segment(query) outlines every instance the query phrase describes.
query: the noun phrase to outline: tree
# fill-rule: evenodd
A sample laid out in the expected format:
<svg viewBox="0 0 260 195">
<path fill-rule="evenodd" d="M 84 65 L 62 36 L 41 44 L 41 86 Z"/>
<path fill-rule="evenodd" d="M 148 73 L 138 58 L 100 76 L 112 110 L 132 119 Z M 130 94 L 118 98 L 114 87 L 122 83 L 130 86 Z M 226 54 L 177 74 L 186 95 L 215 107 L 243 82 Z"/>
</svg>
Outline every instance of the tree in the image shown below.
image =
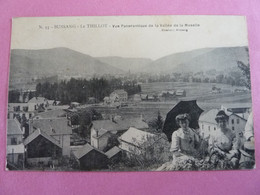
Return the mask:
<svg viewBox="0 0 260 195">
<path fill-rule="evenodd" d="M 147 124 L 151 127 L 149 128 L 151 128 L 155 130 L 157 131 L 155 132 L 161 132 L 163 127 L 164 122 L 163 118 L 160 113 L 160 111 L 158 111 L 157 115 L 158 116 Z"/>
<path fill-rule="evenodd" d="M 247 89 L 251 90 L 250 73 L 250 68 L 249 64 L 247 65 L 241 61 L 237 61 L 238 67 L 241 70 L 244 77 L 244 80 L 243 78 L 242 82 L 245 86 Z"/>
</svg>

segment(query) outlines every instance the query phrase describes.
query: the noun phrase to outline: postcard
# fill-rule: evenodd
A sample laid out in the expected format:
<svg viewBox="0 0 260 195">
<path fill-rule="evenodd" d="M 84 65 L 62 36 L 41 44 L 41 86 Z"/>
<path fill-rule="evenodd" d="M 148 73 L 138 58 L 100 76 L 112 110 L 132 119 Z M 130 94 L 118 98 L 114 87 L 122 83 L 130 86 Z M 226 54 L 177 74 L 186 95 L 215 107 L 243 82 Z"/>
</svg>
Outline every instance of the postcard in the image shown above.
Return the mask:
<svg viewBox="0 0 260 195">
<path fill-rule="evenodd" d="M 7 127 L 6 170 L 69 171 L 183 171 L 251 169 L 255 168 L 253 121 L 248 43 L 246 18 L 242 16 L 90 16 L 86 17 L 34 17 L 14 18 L 12 22 Z"/>
</svg>

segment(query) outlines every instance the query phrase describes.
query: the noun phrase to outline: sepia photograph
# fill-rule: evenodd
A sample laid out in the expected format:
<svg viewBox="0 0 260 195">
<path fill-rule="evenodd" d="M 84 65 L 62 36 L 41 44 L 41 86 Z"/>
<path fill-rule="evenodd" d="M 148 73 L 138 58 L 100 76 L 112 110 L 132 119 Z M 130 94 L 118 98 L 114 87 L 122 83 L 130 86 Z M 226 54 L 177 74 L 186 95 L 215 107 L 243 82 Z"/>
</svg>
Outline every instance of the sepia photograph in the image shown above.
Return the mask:
<svg viewBox="0 0 260 195">
<path fill-rule="evenodd" d="M 242 16 L 87 16 L 85 17 L 35 17 L 13 18 L 10 55 L 10 69 L 9 76 L 6 154 L 6 170 L 37 171 L 190 171 L 255 169 L 255 156 L 253 114 L 251 92 L 250 67 L 246 18 Z"/>
</svg>

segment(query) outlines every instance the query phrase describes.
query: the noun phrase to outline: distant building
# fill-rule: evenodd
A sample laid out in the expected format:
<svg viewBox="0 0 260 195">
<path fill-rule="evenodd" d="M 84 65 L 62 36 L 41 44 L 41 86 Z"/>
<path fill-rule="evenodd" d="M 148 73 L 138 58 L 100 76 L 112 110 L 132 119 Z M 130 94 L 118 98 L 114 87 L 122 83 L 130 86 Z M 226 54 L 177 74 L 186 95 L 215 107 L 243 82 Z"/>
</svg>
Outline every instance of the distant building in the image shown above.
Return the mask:
<svg viewBox="0 0 260 195">
<path fill-rule="evenodd" d="M 148 94 L 141 94 L 141 100 L 144 101 L 148 100 Z"/>
<path fill-rule="evenodd" d="M 23 141 L 23 132 L 20 127 L 20 123 L 15 119 L 10 119 L 8 120 L 7 129 L 7 149 L 6 153 L 7 157 L 7 163 L 10 163 L 14 166 L 22 168 L 24 163 L 24 153 L 25 151 Z"/>
<path fill-rule="evenodd" d="M 77 102 L 71 102 L 70 106 L 71 108 L 75 108 L 79 106 L 81 104 Z"/>
<path fill-rule="evenodd" d="M 38 129 L 40 129 L 41 132 L 43 132 L 49 136 L 50 136 L 58 142 L 62 148 L 62 155 L 65 156 L 69 156 L 70 154 L 70 137 L 72 134 L 72 129 L 70 125 L 69 127 L 69 121 L 67 120 L 68 119 L 63 117 L 61 118 L 53 118 L 37 119 L 29 120 L 29 134 L 31 134 Z"/>
<path fill-rule="evenodd" d="M 88 144 L 87 144 L 82 147 L 74 151 L 73 150 L 73 155 L 79 163 L 81 171 L 82 170 L 88 170 L 99 169 L 103 169 L 107 168 L 108 160 L 107 155 L 104 153 Z"/>
<path fill-rule="evenodd" d="M 178 91 L 177 89 L 175 93 L 177 97 L 178 96 L 186 97 L 186 91 L 182 89 L 178 89 Z"/>
<path fill-rule="evenodd" d="M 135 94 L 133 97 L 133 101 L 135 102 L 139 102 L 143 99 L 141 99 L 141 95 L 139 94 Z"/>
<path fill-rule="evenodd" d="M 121 89 L 120 90 L 116 90 L 111 93 L 110 96 L 110 100 L 114 101 L 115 103 L 116 101 L 123 102 L 127 102 L 128 98 L 128 95 L 126 91 Z"/>
</svg>

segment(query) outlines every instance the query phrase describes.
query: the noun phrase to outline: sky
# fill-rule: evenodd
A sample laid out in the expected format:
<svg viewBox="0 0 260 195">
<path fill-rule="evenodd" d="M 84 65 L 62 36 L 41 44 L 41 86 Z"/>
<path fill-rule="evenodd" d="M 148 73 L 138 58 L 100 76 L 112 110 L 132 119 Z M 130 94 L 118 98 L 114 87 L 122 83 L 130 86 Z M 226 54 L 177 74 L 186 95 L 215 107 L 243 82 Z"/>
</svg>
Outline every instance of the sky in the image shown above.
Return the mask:
<svg viewBox="0 0 260 195">
<path fill-rule="evenodd" d="M 11 49 L 46 49 L 58 47 L 65 47 L 96 57 L 112 56 L 129 57 L 157 59 L 170 54 L 188 51 L 201 48 L 224 47 L 248 46 L 246 18 L 242 16 L 93 16 L 87 16 L 85 17 L 48 17 L 14 18 L 12 24 L 12 30 Z"/>
</svg>

